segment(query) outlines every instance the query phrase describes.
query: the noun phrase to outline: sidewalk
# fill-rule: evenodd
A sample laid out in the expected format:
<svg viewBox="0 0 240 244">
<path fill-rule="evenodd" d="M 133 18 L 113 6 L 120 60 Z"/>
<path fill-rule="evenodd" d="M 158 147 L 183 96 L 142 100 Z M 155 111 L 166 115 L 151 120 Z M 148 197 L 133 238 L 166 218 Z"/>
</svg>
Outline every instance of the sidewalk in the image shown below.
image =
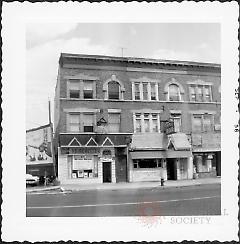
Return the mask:
<svg viewBox="0 0 240 244">
<path fill-rule="evenodd" d="M 61 189 L 65 192 L 79 191 L 88 190 L 110 190 L 131 189 L 136 189 L 157 188 L 161 189 L 170 188 L 174 188 L 192 186 L 196 186 L 208 184 L 220 184 L 221 182 L 221 178 L 204 178 L 202 179 L 184 180 L 170 181 L 166 181 L 162 187 L 160 183 L 161 182 L 143 182 L 125 183 L 127 182 L 121 183 L 107 183 L 86 185 L 68 184 L 63 184 L 61 185 Z"/>
<path fill-rule="evenodd" d="M 42 192 L 62 191 L 61 186 L 38 186 L 34 187 L 27 187 L 26 189 L 26 193 L 29 193 Z"/>
</svg>

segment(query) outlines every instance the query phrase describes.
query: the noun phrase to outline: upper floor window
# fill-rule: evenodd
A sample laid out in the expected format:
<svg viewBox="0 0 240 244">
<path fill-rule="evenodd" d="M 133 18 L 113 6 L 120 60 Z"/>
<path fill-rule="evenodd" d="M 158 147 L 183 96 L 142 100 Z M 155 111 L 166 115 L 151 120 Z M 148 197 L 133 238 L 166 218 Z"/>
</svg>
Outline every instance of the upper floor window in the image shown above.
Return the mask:
<svg viewBox="0 0 240 244">
<path fill-rule="evenodd" d="M 212 90 L 210 85 L 190 85 L 189 87 L 189 91 L 190 101 L 205 102 L 211 102 L 212 100 Z"/>
<path fill-rule="evenodd" d="M 119 97 L 119 93 L 120 95 L 119 89 L 120 91 L 119 83 L 116 81 L 110 81 L 108 84 L 108 99 L 117 99 L 118 101 Z"/>
<path fill-rule="evenodd" d="M 109 113 L 108 116 L 108 132 L 119 132 L 120 130 L 120 113 Z"/>
<path fill-rule="evenodd" d="M 84 81 L 83 86 L 84 84 L 83 89 L 83 98 L 86 99 L 92 99 L 93 97 L 93 82 L 91 81 Z"/>
<path fill-rule="evenodd" d="M 176 84 L 170 84 L 169 87 L 168 95 L 169 101 L 179 101 L 181 100 L 180 95 L 180 90 L 178 85 Z"/>
<path fill-rule="evenodd" d="M 211 114 L 205 114 L 201 115 L 193 115 L 192 122 L 192 128 L 194 132 L 205 132 L 212 131 L 213 129 L 213 115 Z"/>
<path fill-rule="evenodd" d="M 122 82 L 116 78 L 116 75 L 112 75 L 109 79 L 105 81 L 103 85 L 104 99 L 122 100 L 124 99 L 124 95 L 125 90 L 124 86 Z"/>
<path fill-rule="evenodd" d="M 93 132 L 94 130 L 94 114 L 92 113 L 70 113 L 69 116 L 69 131 L 72 132 Z"/>
<path fill-rule="evenodd" d="M 72 98 L 80 98 L 80 85 L 78 80 L 71 80 L 69 83 L 69 97 Z"/>
<path fill-rule="evenodd" d="M 174 131 L 176 132 L 180 132 L 181 130 L 181 114 L 179 114 L 171 113 L 170 118 L 173 120 L 174 124 Z"/>
<path fill-rule="evenodd" d="M 155 113 L 135 113 L 134 116 L 134 131 L 135 133 L 142 132 L 160 132 L 160 123 L 159 114 Z"/>
<path fill-rule="evenodd" d="M 84 113 L 83 116 L 83 132 L 93 132 L 94 130 L 94 114 L 88 113 Z"/>
<path fill-rule="evenodd" d="M 80 130 L 80 114 L 69 114 L 69 128 L 70 132 L 79 132 Z"/>
<path fill-rule="evenodd" d="M 132 84 L 133 94 L 133 98 L 134 100 L 138 100 L 153 101 L 158 100 L 158 87 L 157 82 L 133 82 Z"/>
</svg>

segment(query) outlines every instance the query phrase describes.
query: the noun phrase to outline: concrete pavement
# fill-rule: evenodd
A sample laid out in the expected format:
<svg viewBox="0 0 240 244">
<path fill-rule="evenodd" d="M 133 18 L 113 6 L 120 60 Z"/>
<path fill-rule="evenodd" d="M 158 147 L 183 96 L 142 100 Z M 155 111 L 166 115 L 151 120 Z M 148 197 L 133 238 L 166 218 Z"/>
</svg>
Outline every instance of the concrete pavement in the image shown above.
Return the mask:
<svg viewBox="0 0 240 244">
<path fill-rule="evenodd" d="M 160 181 L 158 182 L 138 182 L 126 183 L 128 182 L 120 183 L 113 183 L 91 184 L 86 185 L 70 184 L 62 184 L 61 187 L 63 191 L 72 191 L 93 190 L 110 190 L 131 189 L 135 189 L 156 188 L 161 188 L 161 189 L 174 187 L 176 188 L 181 187 L 194 186 L 208 184 L 220 184 L 221 182 L 221 178 L 216 177 L 218 178 L 207 178 L 188 180 L 166 181 L 162 187 Z"/>
<path fill-rule="evenodd" d="M 28 193 L 33 193 L 42 192 L 46 193 L 55 191 L 66 192 L 86 191 L 93 190 L 111 190 L 132 189 L 136 189 L 157 188 L 161 189 L 170 188 L 177 188 L 182 187 L 202 185 L 209 184 L 220 184 L 221 182 L 221 178 L 217 177 L 218 178 L 207 178 L 187 180 L 180 180 L 174 181 L 169 180 L 165 182 L 164 181 L 164 186 L 161 186 L 160 180 L 159 182 L 133 182 L 129 183 L 125 182 L 121 183 L 113 183 L 91 184 L 62 184 L 59 186 L 46 186 L 31 187 L 26 189 L 27 194 Z"/>
</svg>

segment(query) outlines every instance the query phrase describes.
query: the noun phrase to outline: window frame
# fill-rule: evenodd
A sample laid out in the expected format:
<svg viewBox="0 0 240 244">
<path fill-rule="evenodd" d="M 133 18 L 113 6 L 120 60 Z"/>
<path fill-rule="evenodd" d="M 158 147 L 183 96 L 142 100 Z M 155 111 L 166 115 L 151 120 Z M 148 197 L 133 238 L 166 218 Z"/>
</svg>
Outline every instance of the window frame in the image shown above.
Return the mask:
<svg viewBox="0 0 240 244">
<path fill-rule="evenodd" d="M 175 83 L 172 83 L 168 85 L 168 101 L 170 101 L 177 102 L 182 101 L 180 89 L 179 85 Z M 171 100 L 170 95 L 170 87 L 173 86 L 177 87 L 177 96 L 174 97 L 177 97 L 177 100 Z"/>
</svg>

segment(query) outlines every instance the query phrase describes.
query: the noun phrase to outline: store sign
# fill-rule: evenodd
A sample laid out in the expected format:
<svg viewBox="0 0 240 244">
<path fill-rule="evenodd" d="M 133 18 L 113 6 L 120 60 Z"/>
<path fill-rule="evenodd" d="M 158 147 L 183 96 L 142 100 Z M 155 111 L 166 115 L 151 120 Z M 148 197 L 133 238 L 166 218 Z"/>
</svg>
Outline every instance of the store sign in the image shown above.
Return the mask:
<svg viewBox="0 0 240 244">
<path fill-rule="evenodd" d="M 93 169 L 94 165 L 93 164 L 93 160 L 77 159 L 78 160 L 74 159 L 73 162 L 73 170 L 80 170 L 89 169 Z"/>
<path fill-rule="evenodd" d="M 167 135 L 170 134 L 175 133 L 174 122 L 175 121 L 169 121 L 165 122 L 165 132 Z"/>
<path fill-rule="evenodd" d="M 90 148 L 84 147 L 82 148 L 61 148 L 61 153 L 64 154 L 98 154 L 100 153 L 100 149 L 98 148 Z"/>
</svg>

